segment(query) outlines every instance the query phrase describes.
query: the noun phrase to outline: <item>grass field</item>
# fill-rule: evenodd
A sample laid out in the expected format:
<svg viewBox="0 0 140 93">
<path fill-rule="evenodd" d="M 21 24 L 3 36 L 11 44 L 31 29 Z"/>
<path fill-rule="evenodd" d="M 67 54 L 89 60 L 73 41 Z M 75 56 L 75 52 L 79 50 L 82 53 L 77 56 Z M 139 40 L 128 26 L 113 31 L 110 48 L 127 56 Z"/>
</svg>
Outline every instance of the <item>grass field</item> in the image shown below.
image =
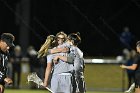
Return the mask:
<svg viewBox="0 0 140 93">
<path fill-rule="evenodd" d="M 93 89 L 91 88 L 97 89 L 95 88 L 99 89 L 97 88 L 103 89 L 107 89 L 109 88 L 112 89 L 110 88 L 115 89 L 121 89 L 123 87 L 127 88 L 127 78 L 126 73 L 123 73 L 122 68 L 121 70 L 118 64 L 86 64 L 85 75 L 85 79 L 88 90 L 89 88 Z M 123 76 L 124 74 L 124 78 Z"/>
<path fill-rule="evenodd" d="M 121 90 L 123 87 L 126 88 L 127 88 L 127 77 L 125 72 L 125 75 L 122 73 L 122 68 L 121 70 L 118 64 L 86 64 L 85 72 L 85 76 L 86 86 L 88 90 L 99 89 L 101 89 L 101 91 L 107 89 L 105 90 L 112 89 L 112 90 L 114 89 L 118 90 L 117 89 Z M 27 83 L 27 77 L 28 73 L 22 73 L 21 83 L 21 87 L 29 87 L 29 85 Z M 122 76 L 124 75 L 124 77 Z"/>
<path fill-rule="evenodd" d="M 124 73 L 121 72 L 124 72 L 120 68 L 118 64 L 86 64 L 85 72 L 85 76 L 86 86 L 88 92 L 85 93 L 122 93 L 124 92 L 109 92 L 112 91 L 121 91 L 123 87 L 125 90 L 127 86 L 127 78 L 125 74 L 127 73 L 122 74 Z M 5 91 L 5 93 L 50 93 L 46 90 L 38 90 L 40 89 L 33 90 L 29 89 L 30 85 L 30 84 L 27 83 L 27 75 L 30 73 L 22 71 L 25 73 L 22 73 L 21 78 L 21 83 L 20 85 L 21 89 L 11 89 L 7 88 Z M 99 91 L 109 91 L 107 92 L 97 92 Z M 27 65 L 26 63 L 25 65 Z M 124 74 L 124 78 L 123 76 Z M 27 71 L 27 68 L 26 69 Z M 90 91 L 91 89 L 91 92 Z M 92 91 L 93 90 L 95 91 Z"/>
<path fill-rule="evenodd" d="M 46 90 L 37 90 L 23 89 L 7 89 L 6 88 L 5 93 L 50 93 Z M 88 93 L 124 93 L 122 92 L 98 92 L 92 91 L 94 92 L 85 92 Z"/>
</svg>

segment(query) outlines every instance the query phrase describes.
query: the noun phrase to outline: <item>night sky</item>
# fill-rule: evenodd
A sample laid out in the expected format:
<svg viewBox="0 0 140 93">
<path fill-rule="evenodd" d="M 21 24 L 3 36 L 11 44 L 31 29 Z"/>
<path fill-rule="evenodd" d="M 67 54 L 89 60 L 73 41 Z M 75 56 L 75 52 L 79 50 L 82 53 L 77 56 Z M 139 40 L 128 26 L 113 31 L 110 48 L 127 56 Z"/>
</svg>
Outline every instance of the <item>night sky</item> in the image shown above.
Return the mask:
<svg viewBox="0 0 140 93">
<path fill-rule="evenodd" d="M 41 44 L 43 44 L 47 36 L 47 35 L 54 34 L 54 35 L 61 30 L 68 34 L 74 32 L 80 32 L 81 34 L 82 42 L 79 46 L 82 51 L 83 51 L 85 56 L 88 57 L 99 56 L 97 57 L 114 56 L 119 55 L 124 47 L 124 45 L 120 42 L 119 37 L 123 29 L 123 27 L 127 26 L 130 28 L 130 32 L 134 35 L 133 43 L 131 44 L 132 48 L 135 48 L 135 45 L 136 41 L 140 39 L 139 35 L 140 33 L 140 2 L 137 0 L 30 0 L 30 24 L 28 25 L 30 33 L 30 38 L 29 43 L 34 46 L 37 50 L 40 48 Z M 16 24 L 16 19 L 17 17 L 15 9 L 16 5 L 20 0 L 0 0 L 0 33 L 5 32 L 9 32 L 13 33 L 16 37 L 16 42 L 14 43 L 19 44 L 19 28 Z"/>
</svg>

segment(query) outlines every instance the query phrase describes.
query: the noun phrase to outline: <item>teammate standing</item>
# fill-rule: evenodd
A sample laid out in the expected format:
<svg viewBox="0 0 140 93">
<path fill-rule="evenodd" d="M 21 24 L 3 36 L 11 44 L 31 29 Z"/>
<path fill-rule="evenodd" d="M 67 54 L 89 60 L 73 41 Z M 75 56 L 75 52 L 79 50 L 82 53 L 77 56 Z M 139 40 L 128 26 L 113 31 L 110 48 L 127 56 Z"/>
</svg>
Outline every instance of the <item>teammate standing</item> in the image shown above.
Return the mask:
<svg viewBox="0 0 140 93">
<path fill-rule="evenodd" d="M 74 76 L 75 82 L 73 82 L 73 84 L 74 88 L 73 93 L 85 93 L 86 91 L 84 77 L 84 71 L 85 65 L 83 56 L 83 52 L 77 47 L 81 42 L 81 39 L 80 34 L 78 31 L 77 33 L 73 33 L 69 35 L 69 38 L 73 38 L 71 39 L 75 40 L 73 44 L 75 46 L 76 56 L 74 60 L 74 73 L 75 71 Z"/>
<path fill-rule="evenodd" d="M 67 37 L 67 36 L 64 32 L 60 31 L 62 32 L 58 32 L 56 35 L 54 43 L 53 43 L 55 47 L 51 49 L 48 49 L 47 61 L 47 65 L 45 74 L 44 85 L 45 86 L 47 87 L 49 83 L 49 79 L 50 81 L 49 77 L 50 78 L 53 65 L 52 60 L 55 53 L 58 53 L 68 51 L 65 49 L 64 51 L 64 48 L 58 48 L 58 46 L 63 44 L 65 41 Z M 52 40 L 51 44 L 53 42 Z"/>
</svg>

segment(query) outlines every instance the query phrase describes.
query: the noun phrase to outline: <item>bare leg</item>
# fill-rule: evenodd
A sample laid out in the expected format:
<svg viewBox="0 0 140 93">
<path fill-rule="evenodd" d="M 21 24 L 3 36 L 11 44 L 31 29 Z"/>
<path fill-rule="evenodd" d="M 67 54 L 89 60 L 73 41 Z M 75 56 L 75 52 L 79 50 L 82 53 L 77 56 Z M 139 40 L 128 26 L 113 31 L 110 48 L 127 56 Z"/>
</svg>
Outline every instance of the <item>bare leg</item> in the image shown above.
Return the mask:
<svg viewBox="0 0 140 93">
<path fill-rule="evenodd" d="M 139 88 L 135 88 L 135 93 L 140 93 L 140 88 L 138 87 Z"/>
<path fill-rule="evenodd" d="M 2 85 L 0 85 L 0 93 L 4 93 L 4 86 Z"/>
</svg>

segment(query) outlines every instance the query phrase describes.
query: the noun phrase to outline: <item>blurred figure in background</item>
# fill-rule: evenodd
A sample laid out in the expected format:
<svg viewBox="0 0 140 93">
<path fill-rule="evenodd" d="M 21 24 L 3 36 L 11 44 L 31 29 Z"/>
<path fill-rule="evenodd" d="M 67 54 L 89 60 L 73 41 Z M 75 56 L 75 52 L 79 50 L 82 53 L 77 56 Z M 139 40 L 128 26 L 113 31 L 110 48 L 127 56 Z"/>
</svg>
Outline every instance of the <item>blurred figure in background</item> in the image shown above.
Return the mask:
<svg viewBox="0 0 140 93">
<path fill-rule="evenodd" d="M 123 31 L 120 36 L 120 41 L 124 44 L 125 48 L 130 49 L 132 49 L 132 42 L 134 38 L 134 37 L 130 31 L 129 26 L 128 28 L 127 26 L 123 28 Z"/>
<path fill-rule="evenodd" d="M 37 63 L 39 63 L 37 59 L 37 52 L 33 46 L 29 46 L 27 50 L 27 57 L 29 58 L 29 62 L 30 72 L 32 73 L 33 72 L 37 72 L 39 67 L 39 64 Z"/>
<path fill-rule="evenodd" d="M 39 64 L 37 57 L 37 52 L 33 46 L 29 46 L 27 50 L 27 57 L 29 60 L 30 73 L 35 72 L 38 74 L 39 72 L 40 74 L 39 70 L 40 66 L 40 62 Z M 31 86 L 32 89 L 37 88 L 36 84 L 32 83 Z"/>
<path fill-rule="evenodd" d="M 43 81 L 45 77 L 45 76 L 44 72 L 45 74 L 46 64 L 47 66 L 46 57 L 41 57 L 40 59 L 39 57 L 40 69 L 39 67 L 39 72 L 40 72 L 42 73 L 38 73 L 38 75 Z"/>
<path fill-rule="evenodd" d="M 20 84 L 21 76 L 21 61 L 23 56 L 22 53 L 21 47 L 18 45 L 16 45 L 14 49 L 14 52 L 11 58 L 12 68 L 12 74 L 13 84 L 13 88 L 19 88 Z"/>
</svg>

